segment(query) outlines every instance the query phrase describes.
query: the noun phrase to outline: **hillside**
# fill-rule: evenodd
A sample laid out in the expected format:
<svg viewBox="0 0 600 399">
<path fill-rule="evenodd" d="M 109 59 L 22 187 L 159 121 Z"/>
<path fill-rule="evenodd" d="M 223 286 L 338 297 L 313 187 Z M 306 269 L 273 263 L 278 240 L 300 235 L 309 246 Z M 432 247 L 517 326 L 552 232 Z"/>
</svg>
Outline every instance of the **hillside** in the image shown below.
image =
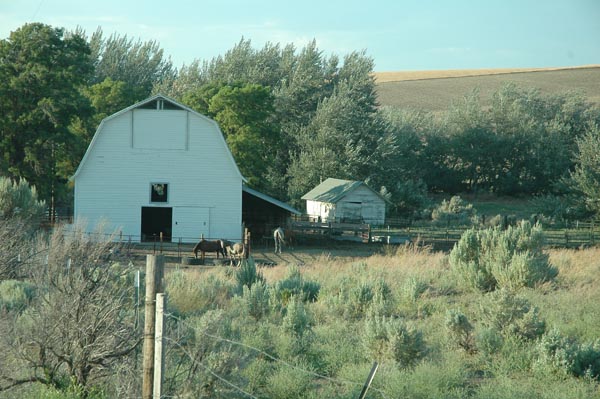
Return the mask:
<svg viewBox="0 0 600 399">
<path fill-rule="evenodd" d="M 375 72 L 375 76 L 380 104 L 384 106 L 393 106 L 431 111 L 440 111 L 445 110 L 454 102 L 459 101 L 466 94 L 470 93 L 473 89 L 478 88 L 484 105 L 489 99 L 490 95 L 504 83 L 511 82 L 523 88 L 539 88 L 543 94 L 560 93 L 570 91 L 577 91 L 583 93 L 591 102 L 600 106 L 600 64 L 578 67 L 565 68 L 523 69 L 492 69 L 470 70 L 423 71 L 387 72 Z"/>
</svg>

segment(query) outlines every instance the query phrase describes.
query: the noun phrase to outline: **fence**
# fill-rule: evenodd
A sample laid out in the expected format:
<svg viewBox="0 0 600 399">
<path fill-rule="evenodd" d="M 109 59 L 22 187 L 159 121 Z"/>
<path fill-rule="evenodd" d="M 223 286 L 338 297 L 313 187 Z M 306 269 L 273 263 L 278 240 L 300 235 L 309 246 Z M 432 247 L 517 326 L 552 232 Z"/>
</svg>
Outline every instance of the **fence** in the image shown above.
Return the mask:
<svg viewBox="0 0 600 399">
<path fill-rule="evenodd" d="M 385 228 L 377 228 L 370 230 L 373 236 L 379 235 L 397 237 L 410 237 L 414 242 L 418 239 L 420 243 L 431 246 L 437 250 L 450 250 L 466 230 L 473 227 L 465 226 L 412 226 L 400 228 L 388 226 Z M 550 247 L 571 248 L 577 248 L 595 245 L 600 237 L 600 225 L 599 221 L 592 220 L 590 221 L 580 221 L 572 222 L 564 227 L 559 227 L 555 225 L 544 226 L 544 233 L 546 241 L 546 246 Z"/>
<path fill-rule="evenodd" d="M 325 236 L 331 239 L 335 239 L 348 241 L 369 242 L 371 235 L 371 228 L 369 224 L 361 223 L 345 223 L 328 221 L 330 222 L 306 221 L 291 221 L 291 227 L 295 234 L 310 235 L 321 237 Z"/>
</svg>

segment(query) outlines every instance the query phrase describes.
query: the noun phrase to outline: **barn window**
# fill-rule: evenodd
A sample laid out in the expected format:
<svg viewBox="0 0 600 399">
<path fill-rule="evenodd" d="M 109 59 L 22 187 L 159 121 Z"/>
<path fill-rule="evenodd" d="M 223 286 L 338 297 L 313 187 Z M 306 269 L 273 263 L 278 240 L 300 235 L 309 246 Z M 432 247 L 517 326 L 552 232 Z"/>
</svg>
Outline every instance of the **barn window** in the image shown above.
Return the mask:
<svg viewBox="0 0 600 399">
<path fill-rule="evenodd" d="M 151 183 L 151 189 L 150 202 L 168 202 L 168 183 Z"/>
<path fill-rule="evenodd" d="M 177 105 L 163 99 L 159 98 L 148 102 L 138 107 L 139 109 L 162 110 L 185 110 Z"/>
</svg>

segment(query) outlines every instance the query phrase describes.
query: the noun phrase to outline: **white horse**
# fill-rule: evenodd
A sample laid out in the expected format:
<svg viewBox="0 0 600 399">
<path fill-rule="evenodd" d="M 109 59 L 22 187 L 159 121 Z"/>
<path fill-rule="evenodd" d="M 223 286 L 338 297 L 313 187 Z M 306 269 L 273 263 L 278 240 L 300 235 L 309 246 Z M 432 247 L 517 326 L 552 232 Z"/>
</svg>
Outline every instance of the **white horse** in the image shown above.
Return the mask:
<svg viewBox="0 0 600 399">
<path fill-rule="evenodd" d="M 283 228 L 279 227 L 274 230 L 274 233 L 275 253 L 280 253 L 282 252 L 282 248 L 285 243 L 285 236 Z"/>
<path fill-rule="evenodd" d="M 243 260 L 246 256 L 246 247 L 243 243 L 239 243 L 231 244 L 226 247 L 226 250 L 230 257 L 232 266 L 233 265 L 240 265 L 242 258 Z"/>
</svg>

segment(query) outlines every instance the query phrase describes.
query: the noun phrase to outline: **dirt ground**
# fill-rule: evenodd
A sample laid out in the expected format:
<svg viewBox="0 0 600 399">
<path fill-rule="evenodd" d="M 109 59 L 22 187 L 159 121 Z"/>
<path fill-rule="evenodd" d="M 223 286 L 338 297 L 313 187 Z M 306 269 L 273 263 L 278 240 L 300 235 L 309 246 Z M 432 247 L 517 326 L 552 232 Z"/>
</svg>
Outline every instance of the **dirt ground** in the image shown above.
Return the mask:
<svg viewBox="0 0 600 399">
<path fill-rule="evenodd" d="M 294 264 L 299 266 L 311 263 L 323 256 L 346 258 L 354 258 L 367 257 L 383 251 L 382 245 L 378 244 L 350 243 L 335 243 L 322 247 L 310 246 L 284 247 L 282 254 L 275 254 L 273 247 L 257 247 L 251 249 L 251 254 L 258 266 L 270 266 Z M 217 258 L 215 253 L 206 253 L 204 265 L 198 265 L 190 248 L 186 247 L 179 248 L 163 248 L 162 253 L 165 257 L 165 267 L 170 268 L 183 267 L 187 268 L 204 267 L 212 267 L 230 264 L 229 259 Z M 131 249 L 131 257 L 135 266 L 142 267 L 145 263 L 146 255 L 160 254 L 160 248 L 144 247 Z"/>
</svg>

